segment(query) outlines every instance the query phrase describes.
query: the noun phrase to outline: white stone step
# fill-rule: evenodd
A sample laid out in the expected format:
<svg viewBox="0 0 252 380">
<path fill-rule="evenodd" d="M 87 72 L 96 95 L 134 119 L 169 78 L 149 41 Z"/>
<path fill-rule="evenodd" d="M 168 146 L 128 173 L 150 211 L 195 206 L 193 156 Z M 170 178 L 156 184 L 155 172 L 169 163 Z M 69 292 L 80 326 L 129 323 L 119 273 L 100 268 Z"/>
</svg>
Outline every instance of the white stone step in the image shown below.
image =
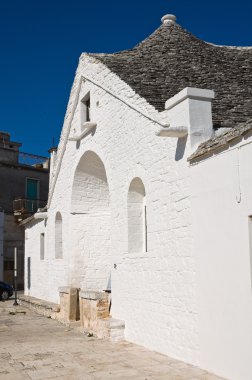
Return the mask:
<svg viewBox="0 0 252 380">
<path fill-rule="evenodd" d="M 121 320 L 113 318 L 110 318 L 108 327 L 110 340 L 113 342 L 117 342 L 123 340 L 124 340 L 124 336 L 125 322 Z"/>
<path fill-rule="evenodd" d="M 110 318 L 109 324 L 109 328 L 112 329 L 124 329 L 125 327 L 125 322 L 121 320 L 113 318 Z"/>
</svg>

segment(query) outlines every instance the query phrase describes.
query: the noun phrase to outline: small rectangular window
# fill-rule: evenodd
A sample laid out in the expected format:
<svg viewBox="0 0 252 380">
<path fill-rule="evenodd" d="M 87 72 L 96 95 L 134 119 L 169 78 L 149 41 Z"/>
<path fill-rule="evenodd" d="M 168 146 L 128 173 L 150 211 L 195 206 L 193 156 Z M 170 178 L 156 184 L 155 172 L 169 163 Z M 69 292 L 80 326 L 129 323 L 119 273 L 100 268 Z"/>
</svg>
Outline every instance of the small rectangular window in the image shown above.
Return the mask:
<svg viewBox="0 0 252 380">
<path fill-rule="evenodd" d="M 45 235 L 46 234 L 42 233 L 40 235 L 40 259 L 43 260 L 44 260 L 44 250 L 45 246 L 44 242 L 45 238 Z"/>
<path fill-rule="evenodd" d="M 34 213 L 36 212 L 38 208 L 39 190 L 39 180 L 30 178 L 26 178 L 26 208 L 28 212 Z"/>
<path fill-rule="evenodd" d="M 86 122 L 90 121 L 90 95 L 89 93 L 82 99 L 81 104 L 81 124 L 85 123 Z"/>
<path fill-rule="evenodd" d="M 38 185 L 39 181 L 37 179 L 27 178 L 26 179 L 26 197 L 27 199 L 36 200 L 38 199 Z"/>
<path fill-rule="evenodd" d="M 86 111 L 86 121 L 90 121 L 90 97 L 85 101 Z"/>
</svg>

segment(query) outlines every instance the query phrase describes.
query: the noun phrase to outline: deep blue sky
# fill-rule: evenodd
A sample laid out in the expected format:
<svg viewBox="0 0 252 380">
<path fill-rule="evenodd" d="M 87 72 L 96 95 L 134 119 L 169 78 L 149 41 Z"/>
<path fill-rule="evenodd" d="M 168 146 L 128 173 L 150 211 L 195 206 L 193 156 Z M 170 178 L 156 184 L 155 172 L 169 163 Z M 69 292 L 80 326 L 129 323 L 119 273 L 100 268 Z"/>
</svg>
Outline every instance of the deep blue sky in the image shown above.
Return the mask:
<svg viewBox="0 0 252 380">
<path fill-rule="evenodd" d="M 201 39 L 218 44 L 252 46 L 252 1 L 248 0 L 119 0 L 42 0 L 1 0 L 0 5 L 0 80 L 1 130 L 10 132 L 13 140 L 23 142 L 22 151 L 45 155 L 52 144 L 53 137 L 58 142 L 71 86 L 79 57 L 82 52 L 112 52 L 133 47 L 160 26 L 160 18 L 167 13 L 176 14 L 178 23 Z"/>
</svg>

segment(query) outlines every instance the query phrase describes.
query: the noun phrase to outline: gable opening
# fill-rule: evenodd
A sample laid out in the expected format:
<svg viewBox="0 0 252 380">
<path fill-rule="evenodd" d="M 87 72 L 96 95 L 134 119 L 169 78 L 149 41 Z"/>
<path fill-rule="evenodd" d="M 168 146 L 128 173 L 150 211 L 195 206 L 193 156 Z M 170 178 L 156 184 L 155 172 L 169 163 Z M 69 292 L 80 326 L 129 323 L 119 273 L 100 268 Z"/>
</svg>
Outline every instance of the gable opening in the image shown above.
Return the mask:
<svg viewBox="0 0 252 380">
<path fill-rule="evenodd" d="M 90 93 L 89 91 L 81 101 L 81 129 L 83 125 L 83 124 L 90 121 L 91 120 L 90 105 Z"/>
</svg>

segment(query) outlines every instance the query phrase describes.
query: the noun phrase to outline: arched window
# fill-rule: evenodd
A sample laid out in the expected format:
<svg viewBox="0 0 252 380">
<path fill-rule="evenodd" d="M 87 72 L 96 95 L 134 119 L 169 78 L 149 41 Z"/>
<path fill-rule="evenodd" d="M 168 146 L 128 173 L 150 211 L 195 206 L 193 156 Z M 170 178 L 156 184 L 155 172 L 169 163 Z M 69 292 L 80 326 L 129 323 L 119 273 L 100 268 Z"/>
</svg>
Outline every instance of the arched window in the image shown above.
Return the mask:
<svg viewBox="0 0 252 380">
<path fill-rule="evenodd" d="M 128 252 L 134 253 L 147 252 L 147 216 L 146 211 L 145 192 L 145 188 L 140 178 L 134 178 L 131 183 L 129 188 L 128 197 Z"/>
<path fill-rule="evenodd" d="M 58 259 L 63 258 L 63 253 L 62 236 L 62 217 L 60 213 L 61 212 L 57 212 L 55 220 L 55 258 Z"/>
</svg>

